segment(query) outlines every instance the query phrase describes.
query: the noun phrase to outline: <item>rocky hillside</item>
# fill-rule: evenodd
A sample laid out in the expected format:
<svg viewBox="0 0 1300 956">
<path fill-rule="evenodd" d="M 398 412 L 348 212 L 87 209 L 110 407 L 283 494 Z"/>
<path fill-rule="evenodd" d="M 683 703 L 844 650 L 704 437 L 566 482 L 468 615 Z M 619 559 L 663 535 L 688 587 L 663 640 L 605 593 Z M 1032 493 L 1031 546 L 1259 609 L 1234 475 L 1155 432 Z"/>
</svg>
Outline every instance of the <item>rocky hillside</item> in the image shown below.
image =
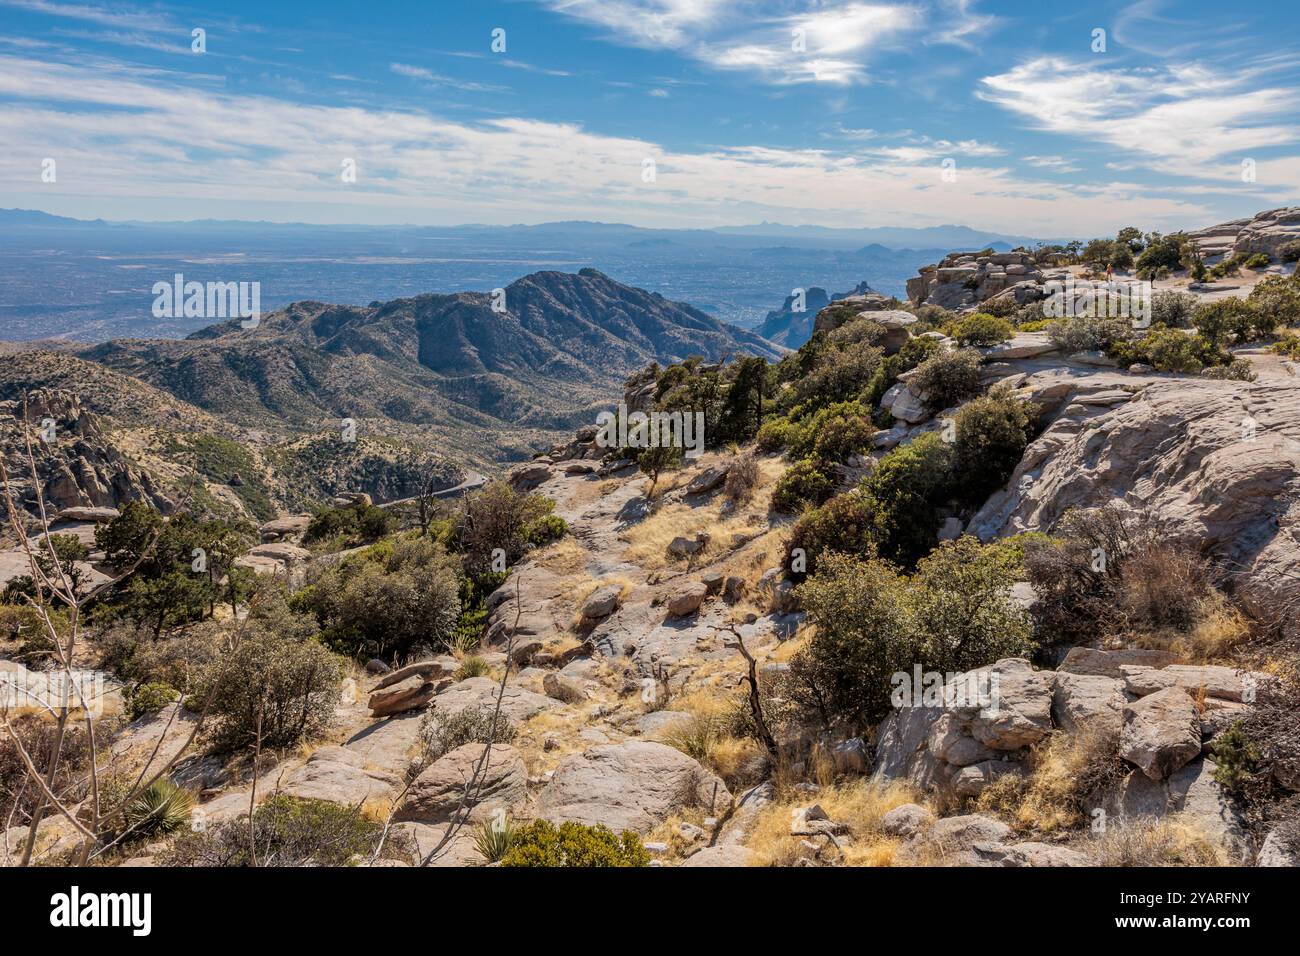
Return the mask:
<svg viewBox="0 0 1300 956">
<path fill-rule="evenodd" d="M 358 421 L 361 433 L 416 431 L 466 463 L 486 465 L 523 457 L 562 431 L 590 421 L 628 374 L 652 362 L 667 364 L 695 353 L 714 360 L 741 352 L 775 358 L 780 349 L 753 334 L 721 323 L 693 308 L 619 283 L 590 268 L 575 275 L 553 272 L 534 273 L 507 286 L 498 312 L 490 294 L 428 295 L 359 307 L 303 302 L 264 317 L 256 329 L 243 329 L 235 320 L 197 332 L 185 340 L 120 340 L 82 350 L 80 356 L 144 381 L 191 404 L 247 427 L 278 431 L 334 429 L 344 417 Z"/>
<path fill-rule="evenodd" d="M 622 398 L 631 408 L 704 414 L 708 447 L 698 459 L 600 445 L 588 423 L 462 500 L 415 517 L 350 497 L 316 519 L 304 514 L 272 522 L 232 565 L 260 574 L 264 592 L 213 577 L 230 613 L 201 600 L 155 620 L 150 587 L 110 595 L 113 625 L 91 627 L 86 665 L 102 668 L 119 714 L 102 724 L 106 768 L 136 778 L 152 770 L 185 793 L 170 830 L 138 819 L 126 838 L 88 843 L 57 814 L 28 827 L 20 805 L 0 858 L 33 840 L 40 863 L 95 853 L 103 866 L 239 865 L 250 833 L 263 831 L 284 865 L 565 865 L 577 856 L 611 866 L 1297 866 L 1300 856 L 1300 410 L 1300 287 L 1292 263 L 1255 263 L 1245 296 L 1167 268 L 1150 327 L 1093 315 L 1047 322 L 1040 308 L 1047 276 L 1094 266 L 980 251 L 924 271 L 906 308 L 868 292 L 826 304 L 814 318 L 812 339 L 780 361 L 662 361 L 626 377 Z M 297 333 L 322 346 L 343 330 L 324 310 L 298 308 L 250 334 L 222 329 L 182 347 L 267 341 L 272 354 Z M 0 646 L 9 673 L 41 659 L 19 633 Z M 279 845 L 273 821 L 336 820 Z M 263 746 L 264 712 L 294 715 Z M 344 339 L 353 343 L 386 307 L 374 306 Z M 174 588 L 185 567 L 148 571 Z M 381 348 L 337 345 L 347 362 Z"/>
</svg>

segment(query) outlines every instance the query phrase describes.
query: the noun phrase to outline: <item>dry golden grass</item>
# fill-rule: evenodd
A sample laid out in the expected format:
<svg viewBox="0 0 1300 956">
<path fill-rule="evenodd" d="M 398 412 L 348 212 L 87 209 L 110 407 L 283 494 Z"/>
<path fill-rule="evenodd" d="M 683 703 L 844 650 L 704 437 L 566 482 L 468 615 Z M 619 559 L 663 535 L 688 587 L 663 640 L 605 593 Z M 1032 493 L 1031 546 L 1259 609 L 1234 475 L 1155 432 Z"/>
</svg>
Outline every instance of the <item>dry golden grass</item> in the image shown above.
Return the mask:
<svg viewBox="0 0 1300 956">
<path fill-rule="evenodd" d="M 598 590 L 610 585 L 618 585 L 620 589 L 620 604 L 635 587 L 635 582 L 623 575 L 612 575 L 600 578 L 589 576 L 581 583 L 574 586 L 570 591 L 574 601 L 575 610 L 571 623 L 572 629 L 579 632 L 584 625 L 585 620 L 582 614 L 582 608 L 587 599 Z"/>
<path fill-rule="evenodd" d="M 688 566 L 688 559 L 672 557 L 667 551 L 669 543 L 678 536 L 693 537 L 698 531 L 710 535 L 709 543 L 692 558 L 696 566 L 707 565 L 730 552 L 733 534 L 756 536 L 767 529 L 766 520 L 754 515 L 734 515 L 724 519 L 719 514 L 719 506 L 707 505 L 695 507 L 680 503 L 665 504 L 654 514 L 627 530 L 621 537 L 629 546 L 624 557 L 648 570 Z"/>
<path fill-rule="evenodd" d="M 757 783 L 766 767 L 766 753 L 757 741 L 736 735 L 732 729 L 741 700 L 734 690 L 718 688 L 698 688 L 672 699 L 668 705 L 671 710 L 689 715 L 660 734 L 660 740 L 697 760 L 719 777 L 733 790 Z"/>
<path fill-rule="evenodd" d="M 886 813 L 905 803 L 918 802 L 917 796 L 907 785 L 900 782 L 877 784 L 862 779 L 852 783 L 822 788 L 815 796 L 801 795 L 799 799 L 782 800 L 766 806 L 758 813 L 746 844 L 754 852 L 754 865 L 791 866 L 807 852 L 802 846 L 802 837 L 792 836 L 789 831 L 794 809 L 814 802 L 821 806 L 832 820 L 849 826 L 849 839 L 844 841 L 843 864 L 851 866 L 891 866 L 903 841 L 883 833 L 880 822 Z"/>
<path fill-rule="evenodd" d="M 530 561 L 556 574 L 569 575 L 584 572 L 591 554 L 571 536 L 566 536 L 558 541 L 530 555 Z"/>
<path fill-rule="evenodd" d="M 1110 826 L 1102 837 L 1094 842 L 1091 849 L 1099 865 L 1111 867 L 1224 866 L 1233 863 L 1231 856 L 1218 842 L 1184 819 L 1175 816 L 1155 821 L 1143 821 Z"/>
<path fill-rule="evenodd" d="M 1044 834 L 1077 827 L 1086 822 L 1085 797 L 1099 784 L 1108 767 L 1113 765 L 1117 746 L 1114 738 L 1084 728 L 1077 733 L 1056 733 L 1039 744 L 1030 752 L 1028 776 L 1007 774 L 985 788 L 976 802 L 978 809 L 997 813 L 1007 818 L 1016 829 Z"/>
<path fill-rule="evenodd" d="M 1208 599 L 1199 603 L 1196 626 L 1189 632 L 1166 630 L 1142 633 L 1134 636 L 1132 642 L 1134 646 L 1146 649 L 1169 650 L 1190 663 L 1222 662 L 1250 640 L 1253 631 L 1249 619 L 1216 592 Z"/>
</svg>

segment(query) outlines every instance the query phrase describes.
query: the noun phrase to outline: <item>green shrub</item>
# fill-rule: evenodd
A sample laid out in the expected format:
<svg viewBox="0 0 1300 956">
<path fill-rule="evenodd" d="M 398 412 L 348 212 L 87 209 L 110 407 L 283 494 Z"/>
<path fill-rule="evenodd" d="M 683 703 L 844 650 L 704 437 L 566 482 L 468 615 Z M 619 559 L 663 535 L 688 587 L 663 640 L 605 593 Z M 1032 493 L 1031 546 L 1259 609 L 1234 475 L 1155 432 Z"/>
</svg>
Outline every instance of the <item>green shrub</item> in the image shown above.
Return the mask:
<svg viewBox="0 0 1300 956">
<path fill-rule="evenodd" d="M 156 712 L 179 698 L 179 692 L 166 684 L 153 682 L 142 684 L 129 694 L 129 714 L 132 720 L 138 719 L 143 716 Z"/>
<path fill-rule="evenodd" d="M 860 403 L 869 407 L 877 405 L 886 392 L 898 381 L 898 376 L 917 367 L 929 357 L 943 350 L 944 346 L 936 339 L 923 336 L 915 336 L 907 341 L 897 353 L 884 359 L 859 398 Z"/>
<path fill-rule="evenodd" d="M 772 507 L 779 511 L 794 512 L 806 504 L 818 505 L 830 498 L 835 489 L 835 479 L 822 470 L 821 464 L 812 459 L 802 459 L 792 464 L 776 483 L 772 495 Z"/>
<path fill-rule="evenodd" d="M 1197 297 L 1188 293 L 1168 290 L 1153 293 L 1151 304 L 1151 324 L 1162 325 L 1171 328 L 1191 328 L 1192 319 L 1197 303 Z"/>
<path fill-rule="evenodd" d="M 1260 320 L 1253 305 L 1244 300 L 1236 298 L 1227 298 L 1201 304 L 1193 313 L 1193 325 L 1208 341 L 1217 346 L 1233 340 L 1248 340 Z"/>
<path fill-rule="evenodd" d="M 790 444 L 789 453 L 796 458 L 811 458 L 828 467 L 868 448 L 877 429 L 871 420 L 870 409 L 857 402 L 841 402 L 820 409 L 802 423 L 798 438 Z"/>
<path fill-rule="evenodd" d="M 524 530 L 524 535 L 529 544 L 535 546 L 543 546 L 559 539 L 569 533 L 569 527 L 566 521 L 558 515 L 552 514 L 547 514 L 536 519 L 529 523 Z"/>
<path fill-rule="evenodd" d="M 461 617 L 459 569 L 440 543 L 415 533 L 379 543 L 319 572 L 311 584 L 293 597 L 293 607 L 310 613 L 321 629 L 321 641 L 338 652 L 359 659 L 374 657 L 403 658 L 420 647 L 446 646 Z"/>
<path fill-rule="evenodd" d="M 1245 381 L 1249 382 L 1258 380 L 1258 374 L 1255 370 L 1250 360 L 1243 358 L 1233 360 L 1227 365 L 1213 366 L 1202 371 L 1202 377 L 1211 379 Z"/>
<path fill-rule="evenodd" d="M 905 579 L 882 560 L 861 560 L 834 553 L 823 556 L 819 572 L 798 587 L 801 603 L 815 629 L 808 644 L 794 655 L 780 692 L 794 700 L 802 710 L 828 728 L 844 723 L 851 730 L 873 722 L 888 713 L 892 675 L 908 671 L 921 659 L 922 643 Z"/>
<path fill-rule="evenodd" d="M 787 447 L 793 434 L 798 431 L 797 426 L 785 417 L 777 417 L 769 420 L 760 427 L 756 437 L 757 448 L 763 452 L 770 453 L 779 451 Z"/>
<path fill-rule="evenodd" d="M 328 541 L 339 547 L 352 547 L 375 541 L 392 532 L 396 526 L 395 519 L 388 511 L 373 505 L 357 504 L 345 507 L 324 509 L 313 516 L 303 537 L 304 543 Z"/>
<path fill-rule="evenodd" d="M 941 409 L 950 407 L 979 392 L 982 359 L 978 353 L 970 349 L 962 349 L 950 352 L 940 352 L 932 355 L 920 364 L 913 375 L 908 379 L 908 386 L 914 392 L 923 396 L 931 409 Z"/>
<path fill-rule="evenodd" d="M 1009 657 L 1027 656 L 1032 648 L 1032 617 L 1010 594 L 1020 571 L 1011 554 L 1005 550 L 981 545 L 972 537 L 964 536 L 955 541 L 945 542 L 919 562 L 912 589 L 916 620 L 923 637 L 928 669 L 950 672 L 963 672 Z"/>
<path fill-rule="evenodd" d="M 954 448 L 934 432 L 930 432 L 890 452 L 881 459 L 872 475 L 863 481 L 862 489 L 871 497 L 876 508 L 876 531 L 880 556 L 908 568 L 933 548 L 942 522 L 937 509 L 954 493 Z"/>
<path fill-rule="evenodd" d="M 1018 326 L 1018 331 L 1028 333 L 1044 332 L 1048 330 L 1053 324 L 1052 320 L 1044 319 L 1034 319 L 1023 323 Z"/>
<path fill-rule="evenodd" d="M 548 821 L 538 820 L 518 829 L 511 840 L 511 846 L 501 859 L 501 865 L 509 867 L 636 867 L 649 865 L 649 856 L 638 836 L 629 830 L 617 835 L 604 826 L 589 826 L 573 822 L 563 823 L 557 828 Z"/>
<path fill-rule="evenodd" d="M 282 867 L 312 866 L 333 867 L 352 865 L 373 855 L 385 833 L 385 825 L 365 818 L 360 808 L 318 799 L 303 799 L 281 793 L 271 796 L 251 814 L 225 821 L 201 831 L 185 833 L 159 857 L 165 866 L 239 867 L 243 866 Z M 410 861 L 411 844 L 399 834 L 390 832 L 386 837 L 382 857 Z"/>
<path fill-rule="evenodd" d="M 891 564 L 872 557 L 857 558 L 835 553 L 825 555 L 817 572 L 799 587 L 800 598 L 814 629 L 807 645 L 795 654 L 778 690 L 809 717 L 827 727 L 850 731 L 874 723 L 889 711 L 896 674 L 910 674 L 916 664 L 924 670 L 967 671 L 1006 657 L 1027 654 L 1031 648 L 1031 619 L 1010 594 L 1017 568 L 1007 550 L 983 546 L 968 537 L 944 544 L 921 563 L 911 581 L 899 574 Z"/>
<path fill-rule="evenodd" d="M 1300 261 L 1300 240 L 1291 240 L 1281 245 L 1278 250 L 1278 254 L 1279 260 L 1283 263 L 1291 263 Z"/>
<path fill-rule="evenodd" d="M 1158 329 L 1147 334 L 1142 343 L 1142 347 L 1146 353 L 1149 362 L 1157 371 L 1193 374 L 1201 371 L 1204 366 L 1204 352 L 1203 343 L 1197 341 L 1196 337 L 1177 330 L 1169 329 Z"/>
<path fill-rule="evenodd" d="M 1124 339 L 1130 330 L 1128 324 L 1122 320 L 1084 316 L 1074 316 L 1066 319 L 1054 321 L 1047 329 L 1050 340 L 1064 355 L 1085 351 L 1107 350 L 1115 341 Z"/>
<path fill-rule="evenodd" d="M 1216 766 L 1213 777 L 1228 793 L 1241 794 L 1265 766 L 1262 748 L 1249 737 L 1241 721 L 1237 721 L 1217 736 L 1208 748 Z"/>
<path fill-rule="evenodd" d="M 1279 327 L 1290 325 L 1300 321 L 1300 286 L 1294 279 L 1277 276 L 1267 276 L 1256 285 L 1247 298 L 1247 302 L 1254 308 L 1253 331 L 1258 336 L 1270 335 Z"/>
<path fill-rule="evenodd" d="M 828 347 L 819 352 L 815 367 L 792 383 L 785 401 L 812 408 L 816 408 L 852 399 L 871 381 L 882 361 L 883 353 L 880 349 L 863 345 L 840 349 Z"/>
<path fill-rule="evenodd" d="M 462 553 L 466 573 L 479 574 L 498 569 L 493 567 L 494 554 L 498 549 L 503 552 L 507 563 L 513 564 L 519 561 L 530 547 L 526 529 L 535 521 L 552 512 L 555 503 L 541 495 L 518 492 L 504 481 L 493 481 L 478 491 L 466 496 L 451 537 L 451 548 Z M 669 467 L 667 463 L 659 462 L 660 470 Z M 681 449 L 667 449 L 670 453 Z"/>
<path fill-rule="evenodd" d="M 1014 398 L 1005 390 L 996 389 L 988 395 L 975 398 L 961 407 L 955 418 L 956 472 L 964 500 L 979 504 L 993 491 L 1003 485 L 1015 470 L 1031 437 L 1031 421 L 1027 403 Z"/>
<path fill-rule="evenodd" d="M 1300 359 L 1300 336 L 1292 332 L 1287 332 L 1282 335 L 1277 343 L 1271 346 L 1271 350 L 1276 353 L 1294 360 Z"/>
<path fill-rule="evenodd" d="M 218 750 L 232 750 L 255 744 L 259 734 L 264 748 L 288 747 L 318 735 L 333 718 L 347 664 L 312 637 L 279 628 L 275 619 L 248 622 L 241 640 L 206 668 L 196 695 L 208 709 L 211 739 Z"/>
<path fill-rule="evenodd" d="M 872 498 L 860 491 L 853 491 L 832 498 L 820 507 L 803 515 L 793 528 L 787 550 L 786 566 L 791 576 L 798 580 L 814 572 L 821 555 L 837 552 L 852 555 L 872 553 L 876 532 L 877 508 Z M 804 558 L 799 564 L 795 563 L 796 553 Z"/>
<path fill-rule="evenodd" d="M 959 344 L 965 346 L 991 346 L 1010 339 L 1014 336 L 1015 330 L 1011 323 L 1005 318 L 985 313 L 974 313 L 958 320 L 952 327 L 952 335 Z"/>
</svg>

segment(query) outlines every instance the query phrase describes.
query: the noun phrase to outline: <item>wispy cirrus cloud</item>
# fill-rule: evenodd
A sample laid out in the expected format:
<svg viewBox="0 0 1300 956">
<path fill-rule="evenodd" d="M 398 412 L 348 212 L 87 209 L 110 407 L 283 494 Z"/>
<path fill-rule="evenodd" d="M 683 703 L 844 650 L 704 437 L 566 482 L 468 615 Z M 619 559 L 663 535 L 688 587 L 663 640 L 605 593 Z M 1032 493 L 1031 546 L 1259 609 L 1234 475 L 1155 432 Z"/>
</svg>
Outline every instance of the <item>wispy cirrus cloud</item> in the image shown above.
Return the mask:
<svg viewBox="0 0 1300 956">
<path fill-rule="evenodd" d="M 0 54 L 0 94 L 11 101 L 0 115 L 0 185 L 9 196 L 68 191 L 99 204 L 165 199 L 178 217 L 266 203 L 310 208 L 316 221 L 520 222 L 572 217 L 611 218 L 647 225 L 720 225 L 758 221 L 936 224 L 964 220 L 989 228 L 1056 234 L 1064 222 L 1081 231 L 1106 232 L 1115 203 L 1154 228 L 1204 215 L 1195 199 L 1108 185 L 1070 186 L 1026 178 L 994 160 L 991 145 L 967 140 L 954 183 L 943 180 L 937 156 L 963 143 L 916 138 L 909 153 L 881 149 L 777 148 L 761 144 L 674 150 L 652 140 L 594 132 L 579 125 L 512 116 L 473 122 L 452 121 L 426 112 L 308 104 L 283 96 L 253 95 L 203 85 L 180 74 L 106 62 L 69 64 Z M 39 157 L 54 157 L 60 166 L 57 186 L 41 186 Z M 359 177 L 354 185 L 340 182 L 340 163 L 354 158 Z M 647 184 L 640 175 L 646 158 L 656 161 L 657 179 Z"/>
<path fill-rule="evenodd" d="M 774 86 L 813 83 L 847 86 L 870 78 L 870 65 L 876 53 L 909 36 L 923 37 L 927 42 L 969 44 L 970 39 L 996 22 L 996 18 L 976 12 L 974 0 L 937 0 L 932 4 L 904 0 L 780 3 L 751 0 L 540 0 L 554 12 L 600 27 L 608 40 L 632 46 L 676 51 L 718 70 L 746 72 Z"/>
<path fill-rule="evenodd" d="M 1296 88 L 1250 85 L 1259 78 L 1246 69 L 1228 74 L 1197 64 L 1172 64 L 1156 67 L 1124 68 L 1054 57 L 1038 57 L 1002 73 L 982 78 L 978 96 L 1024 117 L 1033 128 L 1111 146 L 1128 160 L 1143 160 L 1154 169 L 1180 175 L 1214 177 L 1222 174 L 1225 156 L 1237 160 L 1253 151 L 1300 142 L 1300 128 L 1295 121 Z"/>
<path fill-rule="evenodd" d="M 469 92 L 502 92 L 509 91 L 507 87 L 470 81 L 463 81 L 437 73 L 425 67 L 397 62 L 389 63 L 389 69 L 394 74 L 419 81 L 430 86 L 451 88 Z"/>
<path fill-rule="evenodd" d="M 0 5 L 51 16 L 78 20 L 130 31 L 164 32 L 179 29 L 176 21 L 167 15 L 158 11 L 122 4 L 99 5 L 76 3 L 62 3 L 51 0 L 0 0 Z"/>
</svg>

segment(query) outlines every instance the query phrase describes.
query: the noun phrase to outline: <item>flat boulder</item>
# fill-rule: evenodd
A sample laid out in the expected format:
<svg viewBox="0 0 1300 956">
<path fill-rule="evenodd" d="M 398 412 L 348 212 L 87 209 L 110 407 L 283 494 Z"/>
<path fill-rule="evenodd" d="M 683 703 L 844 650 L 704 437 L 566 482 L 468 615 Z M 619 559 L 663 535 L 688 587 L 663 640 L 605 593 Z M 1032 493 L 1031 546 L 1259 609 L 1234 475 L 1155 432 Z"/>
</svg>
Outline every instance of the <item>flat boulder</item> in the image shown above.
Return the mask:
<svg viewBox="0 0 1300 956">
<path fill-rule="evenodd" d="M 685 494 L 693 496 L 702 494 L 712 491 L 721 486 L 726 479 L 729 469 L 724 466 L 711 466 L 696 474 L 688 483 L 685 489 Z"/>
<path fill-rule="evenodd" d="M 438 685 L 418 675 L 409 676 L 397 683 L 385 685 L 384 689 L 373 692 L 368 701 L 372 717 L 385 717 L 424 707 L 433 699 L 437 692 Z"/>
<path fill-rule="evenodd" d="M 695 582 L 679 589 L 670 596 L 667 603 L 668 610 L 671 615 L 677 617 L 687 616 L 697 611 L 704 601 L 708 593 L 708 587 L 702 582 Z"/>
<path fill-rule="evenodd" d="M 1057 725 L 1066 731 L 1076 732 L 1086 727 L 1107 735 L 1118 734 L 1122 721 L 1122 713 L 1127 700 L 1123 691 L 1124 683 L 1117 678 L 1098 675 L 1057 672 L 1052 703 L 1052 715 Z"/>
<path fill-rule="evenodd" d="M 1179 658 L 1171 652 L 1158 650 L 1130 649 L 1111 651 L 1078 646 L 1070 649 L 1059 666 L 1058 671 L 1082 675 L 1096 675 L 1122 679 L 1124 675 L 1122 668 L 1129 665 L 1162 668 L 1177 662 Z"/>
<path fill-rule="evenodd" d="M 394 819 L 428 822 L 448 821 L 462 809 L 468 809 L 471 822 L 488 819 L 497 809 L 509 811 L 520 808 L 527 800 L 527 769 L 519 752 L 507 745 L 494 745 L 479 776 L 477 785 L 473 785 L 486 748 L 482 743 L 469 743 L 452 750 L 424 769 L 412 784 Z"/>
<path fill-rule="evenodd" d="M 359 806 L 369 801 L 389 801 L 401 786 L 399 778 L 392 774 L 366 767 L 360 755 L 341 746 L 327 746 L 319 749 L 302 765 L 289 773 L 281 783 L 280 791 L 304 799 L 318 799 L 342 805 Z"/>
<path fill-rule="evenodd" d="M 622 586 L 618 584 L 611 584 L 600 587 L 585 600 L 581 610 L 582 616 L 588 619 L 594 620 L 606 617 L 615 611 L 619 605 L 622 595 Z"/>
<path fill-rule="evenodd" d="M 667 745 L 645 741 L 630 741 L 619 744 L 600 745 L 563 760 L 537 800 L 537 816 L 556 822 L 574 821 L 589 825 L 603 824 L 616 832 L 627 830 L 644 834 L 676 812 L 694 808 L 715 816 L 728 810 L 733 799 L 724 782 L 692 758 Z"/>
<path fill-rule="evenodd" d="M 542 687 L 548 697 L 567 703 L 579 703 L 586 700 L 588 695 L 580 680 L 574 677 L 554 672 L 547 672 L 543 678 Z"/>
<path fill-rule="evenodd" d="M 439 712 L 453 713 L 469 708 L 494 708 L 499 685 L 498 681 L 485 677 L 473 677 L 455 683 L 438 692 L 434 705 Z M 512 721 L 523 721 L 543 711 L 554 709 L 560 706 L 556 701 L 544 695 L 526 690 L 514 684 L 508 684 L 502 696 L 501 713 Z"/>
<path fill-rule="evenodd" d="M 1201 750 L 1200 718 L 1195 702 L 1189 693 L 1180 687 L 1168 687 L 1123 707 L 1119 749 L 1120 756 L 1136 766 L 1152 780 L 1163 780 L 1198 756 Z"/>
</svg>

